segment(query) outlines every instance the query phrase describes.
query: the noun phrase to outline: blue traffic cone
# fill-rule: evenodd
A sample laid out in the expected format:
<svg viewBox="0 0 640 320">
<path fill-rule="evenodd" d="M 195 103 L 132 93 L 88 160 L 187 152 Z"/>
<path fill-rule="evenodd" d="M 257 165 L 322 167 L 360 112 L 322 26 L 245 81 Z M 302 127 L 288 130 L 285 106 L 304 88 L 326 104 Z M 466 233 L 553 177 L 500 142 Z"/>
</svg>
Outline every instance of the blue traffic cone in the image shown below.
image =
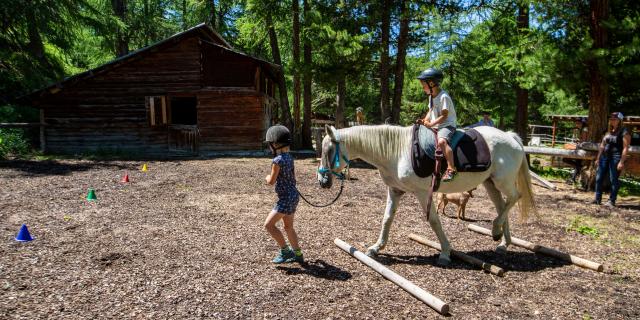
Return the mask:
<svg viewBox="0 0 640 320">
<path fill-rule="evenodd" d="M 27 227 L 26 224 L 23 224 L 20 229 L 18 234 L 15 239 L 16 241 L 25 242 L 32 241 L 33 239 L 29 232 Z"/>
</svg>

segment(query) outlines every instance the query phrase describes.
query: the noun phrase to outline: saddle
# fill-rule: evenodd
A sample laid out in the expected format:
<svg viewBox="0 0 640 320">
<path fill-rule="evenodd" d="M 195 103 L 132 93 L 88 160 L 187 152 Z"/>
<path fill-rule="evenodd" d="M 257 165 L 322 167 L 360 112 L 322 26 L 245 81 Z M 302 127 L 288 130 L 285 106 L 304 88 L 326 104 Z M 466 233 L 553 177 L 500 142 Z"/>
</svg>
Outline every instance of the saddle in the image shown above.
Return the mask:
<svg viewBox="0 0 640 320">
<path fill-rule="evenodd" d="M 458 172 L 479 172 L 486 171 L 491 165 L 491 158 L 488 146 L 483 137 L 474 129 L 463 130 L 457 129 L 451 141 L 450 146 L 453 150 L 455 167 Z M 411 153 L 412 163 L 412 167 L 417 176 L 422 177 L 426 177 L 434 173 L 436 164 L 435 158 L 436 140 L 436 135 L 432 130 L 420 125 L 414 124 L 412 131 Z M 446 170 L 446 165 L 441 165 L 441 173 Z"/>
</svg>

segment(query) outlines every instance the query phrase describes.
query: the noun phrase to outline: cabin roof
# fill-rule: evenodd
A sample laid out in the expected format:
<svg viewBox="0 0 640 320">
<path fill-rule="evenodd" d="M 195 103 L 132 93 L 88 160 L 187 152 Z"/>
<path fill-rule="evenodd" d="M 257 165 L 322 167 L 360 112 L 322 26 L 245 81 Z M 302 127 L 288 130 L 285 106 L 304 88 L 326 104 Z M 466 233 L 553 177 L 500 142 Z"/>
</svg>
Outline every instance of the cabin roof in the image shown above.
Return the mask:
<svg viewBox="0 0 640 320">
<path fill-rule="evenodd" d="M 61 81 L 57 82 L 35 91 L 20 98 L 20 100 L 26 99 L 29 100 L 36 99 L 45 95 L 57 93 L 66 87 L 72 86 L 78 82 L 83 81 L 132 61 L 148 53 L 157 52 L 168 45 L 177 43 L 186 38 L 195 34 L 203 36 L 211 41 L 203 40 L 208 44 L 255 61 L 259 64 L 264 67 L 273 75 L 281 71 L 281 67 L 265 60 L 254 57 L 236 50 L 213 29 L 204 22 L 198 25 L 150 45 L 131 52 L 127 54 L 95 68 L 86 71 L 66 78 Z"/>
</svg>

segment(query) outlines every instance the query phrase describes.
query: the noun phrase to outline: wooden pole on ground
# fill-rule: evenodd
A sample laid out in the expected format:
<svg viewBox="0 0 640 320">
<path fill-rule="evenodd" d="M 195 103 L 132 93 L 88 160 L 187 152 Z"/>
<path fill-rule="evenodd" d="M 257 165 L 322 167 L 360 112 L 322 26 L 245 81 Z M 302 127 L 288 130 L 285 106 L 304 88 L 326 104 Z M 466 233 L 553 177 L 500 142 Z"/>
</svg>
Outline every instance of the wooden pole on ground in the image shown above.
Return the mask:
<svg viewBox="0 0 640 320">
<path fill-rule="evenodd" d="M 401 276 L 356 249 L 347 243 L 337 238 L 333 241 L 338 247 L 369 267 L 414 296 L 441 314 L 445 315 L 449 313 L 449 305 Z"/>
<path fill-rule="evenodd" d="M 451 250 L 451 255 L 456 258 L 473 265 L 479 267 L 484 270 L 492 274 L 502 277 L 504 276 L 504 269 L 494 265 L 485 262 L 481 260 L 463 253 L 455 250 Z M 441 251 L 441 247 L 439 243 L 429 240 L 423 237 L 419 236 L 415 234 L 410 234 L 409 238 L 421 244 L 428 246 L 437 250 Z"/>
<path fill-rule="evenodd" d="M 557 190 L 557 188 L 555 185 L 541 177 L 532 171 L 530 170 L 529 172 L 532 178 L 539 182 L 545 187 L 552 190 Z"/>
<path fill-rule="evenodd" d="M 548 255 L 566 261 L 584 268 L 591 269 L 599 272 L 603 272 L 603 265 L 598 263 L 563 252 L 547 247 L 535 244 L 518 238 L 512 237 L 511 239 L 513 244 L 537 253 Z M 472 231 L 489 236 L 492 235 L 490 230 L 476 225 L 471 224 L 466 227 Z"/>
</svg>

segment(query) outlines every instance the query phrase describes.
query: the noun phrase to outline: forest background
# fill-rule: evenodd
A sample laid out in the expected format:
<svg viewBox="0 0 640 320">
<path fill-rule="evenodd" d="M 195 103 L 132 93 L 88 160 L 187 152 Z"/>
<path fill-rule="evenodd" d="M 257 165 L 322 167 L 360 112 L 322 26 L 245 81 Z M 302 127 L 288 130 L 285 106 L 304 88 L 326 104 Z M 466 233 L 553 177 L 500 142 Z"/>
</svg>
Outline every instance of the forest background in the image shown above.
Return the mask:
<svg viewBox="0 0 640 320">
<path fill-rule="evenodd" d="M 474 0 L 381 0 L 377 1 L 335 0 L 215 0 L 3 0 L 0 8 L 0 122 L 38 122 L 38 111 L 19 105 L 19 97 L 69 76 L 91 69 L 201 23 L 208 23 L 238 50 L 283 65 L 284 75 L 279 89 L 282 99 L 279 120 L 297 132 L 297 146 L 311 146 L 310 112 L 334 116 L 338 127 L 354 121 L 356 107 L 363 107 L 368 123 L 410 124 L 426 110 L 427 98 L 415 76 L 432 66 L 444 71 L 445 79 L 442 85 L 454 99 L 460 126 L 478 122 L 482 111 L 490 112 L 498 128 L 514 130 L 526 138 L 527 123 L 548 124 L 550 114 L 579 114 L 588 116 L 591 141 L 597 141 L 605 129 L 609 112 L 614 111 L 638 115 L 640 96 L 640 2 L 618 0 L 526 1 Z M 10 153 L 28 152 L 29 145 L 22 129 L 0 129 L 0 157 Z"/>
</svg>

